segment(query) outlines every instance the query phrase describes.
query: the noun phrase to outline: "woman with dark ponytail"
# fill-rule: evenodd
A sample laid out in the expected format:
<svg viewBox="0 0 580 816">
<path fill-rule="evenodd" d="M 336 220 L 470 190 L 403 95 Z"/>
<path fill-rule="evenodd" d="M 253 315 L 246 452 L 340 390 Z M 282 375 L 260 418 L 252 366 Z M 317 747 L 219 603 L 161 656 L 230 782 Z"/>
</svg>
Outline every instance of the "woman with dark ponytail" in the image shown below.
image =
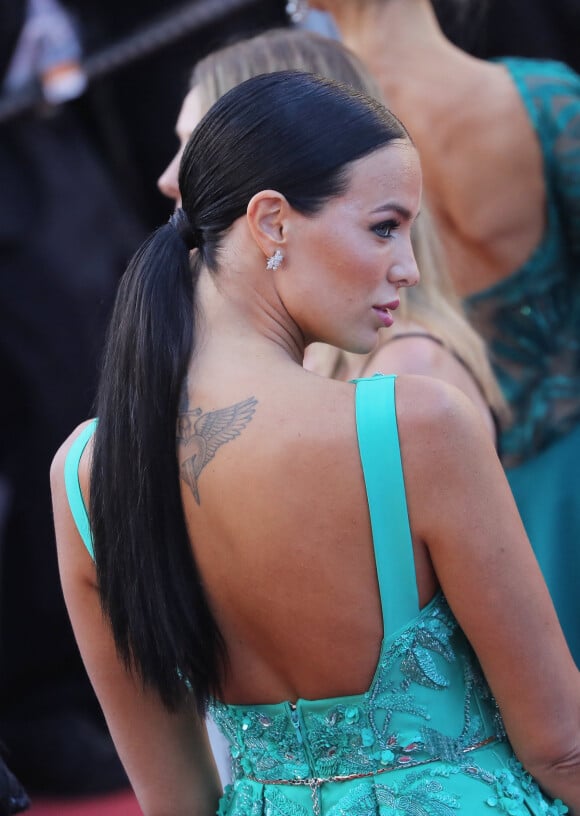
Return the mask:
<svg viewBox="0 0 580 816">
<path fill-rule="evenodd" d="M 417 154 L 402 124 L 378 103 L 339 84 L 298 71 L 254 77 L 228 92 L 208 111 L 185 147 L 179 174 L 182 207 L 137 252 L 122 280 L 109 333 L 96 416 L 76 430 L 57 453 L 51 474 L 62 584 L 80 648 L 121 757 L 146 816 L 258 816 L 269 814 L 376 816 L 500 812 L 562 814 L 580 809 L 580 682 L 488 434 L 468 398 L 440 381 L 408 376 L 375 377 L 348 384 L 316 376 L 302 367 L 305 344 L 318 340 L 359 354 L 371 351 L 381 328 L 394 323 L 399 289 L 418 281 L 409 235 L 420 205 L 421 177 Z M 234 781 L 221 798 L 202 722 L 208 708 L 230 743 Z"/>
</svg>

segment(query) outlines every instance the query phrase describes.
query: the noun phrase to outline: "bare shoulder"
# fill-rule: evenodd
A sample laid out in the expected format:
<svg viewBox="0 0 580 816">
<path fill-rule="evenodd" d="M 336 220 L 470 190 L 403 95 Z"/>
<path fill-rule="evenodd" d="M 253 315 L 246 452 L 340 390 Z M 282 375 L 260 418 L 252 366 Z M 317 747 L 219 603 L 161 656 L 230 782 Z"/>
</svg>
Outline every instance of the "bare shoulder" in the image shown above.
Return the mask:
<svg viewBox="0 0 580 816">
<path fill-rule="evenodd" d="M 88 426 L 92 424 L 95 420 L 88 420 L 79 424 L 64 441 L 57 450 L 52 461 L 50 471 L 51 486 L 53 490 L 63 482 L 65 462 L 72 446 L 76 440 Z M 83 457 L 79 469 L 79 476 L 86 477 L 86 465 L 87 457 Z M 90 439 L 87 448 L 91 445 Z M 84 478 L 80 480 L 83 482 Z"/>
<path fill-rule="evenodd" d="M 420 467 L 427 479 L 432 471 L 440 472 L 453 466 L 453 472 L 470 462 L 473 457 L 486 456 L 496 457 L 493 442 L 474 403 L 457 386 L 429 376 L 403 375 L 398 377 L 396 389 L 397 399 L 397 418 L 402 449 L 411 467 Z"/>
<path fill-rule="evenodd" d="M 470 423 L 476 415 L 469 399 L 454 385 L 434 377 L 421 374 L 403 374 L 397 377 L 396 386 L 398 422 L 406 422 L 421 425 L 425 423 L 429 424 L 446 425 L 462 422 Z"/>
<path fill-rule="evenodd" d="M 408 504 L 414 533 L 426 542 L 433 558 L 436 545 L 448 551 L 458 539 L 457 530 L 468 527 L 479 512 L 484 519 L 490 506 L 506 507 L 506 524 L 521 525 L 505 475 L 492 440 L 471 400 L 457 388 L 444 382 L 427 377 L 407 375 L 397 378 L 396 400 L 398 428 Z M 465 556 L 469 549 L 465 544 L 465 535 L 460 535 Z M 469 539 L 475 546 L 475 537 Z"/>
<path fill-rule="evenodd" d="M 496 442 L 496 432 L 491 410 L 483 395 L 477 382 L 470 372 L 450 350 L 428 334 L 399 334 L 396 342 L 386 343 L 373 355 L 372 365 L 377 370 L 399 374 L 411 374 L 431 377 L 456 387 L 466 395 L 476 407 L 480 419 L 484 424 L 493 442 Z"/>
<path fill-rule="evenodd" d="M 391 342 L 383 342 L 372 355 L 370 360 L 363 370 L 363 377 L 378 371 L 386 373 L 432 375 L 433 371 L 445 364 L 450 354 L 434 337 L 426 334 L 424 328 L 410 325 L 408 329 L 390 338 Z"/>
<path fill-rule="evenodd" d="M 82 574 L 86 576 L 93 576 L 93 562 L 81 538 L 72 514 L 65 478 L 65 469 L 67 457 L 74 443 L 93 421 L 89 420 L 76 427 L 58 449 L 53 458 L 50 470 L 50 483 L 53 511 L 53 516 L 62 585 L 66 586 L 66 577 L 70 574 Z M 88 504 L 91 439 L 89 441 L 86 450 L 89 455 L 83 454 L 78 469 L 78 478 L 85 504 Z"/>
</svg>

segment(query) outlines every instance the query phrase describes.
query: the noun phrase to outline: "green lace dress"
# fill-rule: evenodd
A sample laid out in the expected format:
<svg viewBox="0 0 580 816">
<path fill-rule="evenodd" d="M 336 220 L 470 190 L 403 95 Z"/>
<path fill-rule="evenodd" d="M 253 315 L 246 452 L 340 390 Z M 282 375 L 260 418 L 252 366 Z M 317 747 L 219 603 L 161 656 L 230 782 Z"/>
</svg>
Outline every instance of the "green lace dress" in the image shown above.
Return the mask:
<svg viewBox="0 0 580 816">
<path fill-rule="evenodd" d="M 547 227 L 542 241 L 526 264 L 500 283 L 466 300 L 467 314 L 489 345 L 493 366 L 513 414 L 513 421 L 501 436 L 500 447 L 504 466 L 521 515 L 553 599 L 573 656 L 580 667 L 580 452 L 580 76 L 562 63 L 512 58 L 498 60 L 510 74 L 522 100 L 542 149 L 547 199 Z"/>
<path fill-rule="evenodd" d="M 563 803 L 546 798 L 515 758 L 504 732 L 501 717 L 474 653 L 440 592 L 423 609 L 419 608 L 396 421 L 393 377 L 378 376 L 356 381 L 356 412 L 360 451 L 368 497 L 383 618 L 384 636 L 373 680 L 365 694 L 329 699 L 289 701 L 266 705 L 228 705 L 213 699 L 209 711 L 230 745 L 233 783 L 226 788 L 218 809 L 219 816 L 439 816 L 510 814 L 514 816 L 555 816 L 568 812 Z M 78 438 L 69 455 L 65 475 L 71 509 L 80 532 L 92 555 L 89 524 L 78 481 L 78 460 L 94 426 Z"/>
</svg>

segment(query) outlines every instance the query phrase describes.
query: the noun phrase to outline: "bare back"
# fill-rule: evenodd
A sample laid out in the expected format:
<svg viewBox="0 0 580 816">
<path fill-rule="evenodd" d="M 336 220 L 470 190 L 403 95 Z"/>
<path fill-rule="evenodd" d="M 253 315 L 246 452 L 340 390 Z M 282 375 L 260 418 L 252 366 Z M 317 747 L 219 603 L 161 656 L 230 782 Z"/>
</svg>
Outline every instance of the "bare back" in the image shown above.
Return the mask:
<svg viewBox="0 0 580 816">
<path fill-rule="evenodd" d="M 421 154 L 427 194 L 449 261 L 456 288 L 462 296 L 492 285 L 515 271 L 529 259 L 542 240 L 546 226 L 546 197 L 543 162 L 539 141 L 514 81 L 505 67 L 467 58 L 468 70 L 460 72 L 460 84 L 455 95 L 445 93 L 440 106 L 422 105 L 424 113 L 413 132 Z M 409 113 L 406 120 L 412 126 L 414 117 Z"/>
<path fill-rule="evenodd" d="M 197 482 L 199 504 L 192 486 L 182 481 L 182 494 L 193 547 L 214 612 L 226 640 L 230 666 L 224 694 L 229 702 L 274 702 L 285 699 L 326 697 L 363 692 L 368 686 L 375 669 L 383 632 L 369 515 L 356 435 L 354 385 L 328 381 L 300 371 L 283 379 L 243 385 L 222 380 L 208 391 L 196 387 L 189 396 L 189 406 L 203 435 L 223 424 L 219 418 L 204 419 L 211 412 L 221 411 L 229 430 L 222 432 L 223 439 L 239 434 L 221 446 L 200 473 Z M 435 585 L 423 544 L 415 542 L 421 577 L 419 586 L 422 605 L 432 597 Z M 183 474 L 199 445 L 194 440 L 177 448 Z M 361 659 L 350 659 L 354 651 Z"/>
</svg>

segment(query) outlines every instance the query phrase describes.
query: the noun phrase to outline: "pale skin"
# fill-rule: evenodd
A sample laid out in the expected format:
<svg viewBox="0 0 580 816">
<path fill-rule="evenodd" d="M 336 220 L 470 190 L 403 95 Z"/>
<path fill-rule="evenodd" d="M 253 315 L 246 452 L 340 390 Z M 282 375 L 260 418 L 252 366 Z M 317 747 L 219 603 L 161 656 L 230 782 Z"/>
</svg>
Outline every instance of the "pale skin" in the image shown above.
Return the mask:
<svg viewBox="0 0 580 816">
<path fill-rule="evenodd" d="M 310 5 L 333 14 L 345 44 L 358 54 L 378 82 L 390 109 L 406 123 L 421 156 L 426 193 L 448 256 L 451 275 L 458 293 L 464 296 L 480 291 L 507 277 L 527 261 L 539 245 L 546 227 L 546 196 L 539 143 L 512 80 L 503 66 L 477 59 L 456 48 L 440 30 L 429 0 L 313 0 Z"/>
<path fill-rule="evenodd" d="M 314 217 L 304 218 L 275 190 L 261 190 L 250 200 L 246 215 L 234 222 L 224 242 L 217 283 L 202 269 L 198 297 L 204 318 L 201 340 L 190 365 L 184 411 L 208 412 L 246 403 L 239 435 L 219 447 L 197 476 L 199 503 L 187 481 L 182 481 L 183 505 L 196 558 L 228 650 L 231 670 L 224 680 L 223 698 L 230 703 L 262 703 L 360 693 L 368 688 L 376 663 L 383 631 L 369 520 L 356 437 L 353 385 L 315 376 L 301 366 L 306 341 L 340 343 L 361 354 L 372 350 L 381 324 L 384 304 L 396 302 L 399 288 L 418 282 L 409 234 L 421 200 L 420 172 L 414 147 L 399 141 L 353 164 L 349 188 Z M 424 607 L 440 585 L 477 652 L 500 706 L 516 753 L 546 788 L 566 799 L 577 815 L 580 802 L 580 682 L 490 439 L 470 401 L 454 388 L 426 377 L 402 376 L 397 381 L 396 400 L 420 602 Z M 144 693 L 119 662 L 98 605 L 94 566 L 73 524 L 64 491 L 63 461 L 77 430 L 58 452 L 51 473 L 60 566 L 65 597 L 81 649 L 122 759 L 146 816 L 211 816 L 219 793 L 200 724 L 190 710 L 169 715 L 153 692 Z M 90 446 L 80 464 L 81 487 L 88 494 Z M 265 271 L 266 261 L 279 248 L 285 257 L 278 271 Z M 176 450 L 181 465 L 189 455 L 180 445 Z"/>
<path fill-rule="evenodd" d="M 493 441 L 497 443 L 496 430 L 489 408 L 473 378 L 448 350 L 426 339 L 408 338 L 391 345 L 382 345 L 379 351 L 374 354 L 369 366 L 357 364 L 341 372 L 341 378 L 346 380 L 378 371 L 393 373 L 422 374 L 440 379 L 459 388 L 472 400 Z M 199 89 L 193 87 L 184 98 L 176 123 L 175 132 L 178 142 L 178 150 L 157 181 L 159 190 L 179 206 L 181 202 L 178 180 L 179 164 L 186 143 L 205 112 Z M 379 344 L 393 333 L 404 334 L 425 330 L 409 321 L 398 320 L 394 329 L 382 329 L 379 338 Z"/>
</svg>

